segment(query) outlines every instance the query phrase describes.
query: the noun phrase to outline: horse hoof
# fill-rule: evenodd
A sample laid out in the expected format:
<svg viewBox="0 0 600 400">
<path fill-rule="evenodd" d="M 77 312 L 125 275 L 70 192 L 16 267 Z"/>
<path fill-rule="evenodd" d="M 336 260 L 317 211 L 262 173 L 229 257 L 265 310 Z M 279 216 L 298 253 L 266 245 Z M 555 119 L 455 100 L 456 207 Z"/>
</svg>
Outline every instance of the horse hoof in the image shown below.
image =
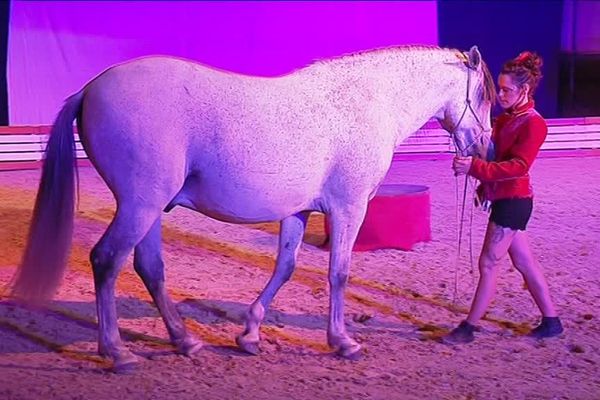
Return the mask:
<svg viewBox="0 0 600 400">
<path fill-rule="evenodd" d="M 112 372 L 119 375 L 132 374 L 136 372 L 139 365 L 139 360 L 134 356 L 119 361 L 115 361 L 112 368 Z"/>
<path fill-rule="evenodd" d="M 202 349 L 203 345 L 203 343 L 199 340 L 194 338 L 190 338 L 185 341 L 181 344 L 176 347 L 178 347 L 178 351 L 179 353 L 189 357 L 193 355 Z"/>
<path fill-rule="evenodd" d="M 362 356 L 361 347 L 359 344 L 355 344 L 347 347 L 342 347 L 337 351 L 337 355 L 345 359 L 347 359 L 353 361 L 358 361 Z"/>
<path fill-rule="evenodd" d="M 259 342 L 257 341 L 255 342 L 245 341 L 242 336 L 238 336 L 237 338 L 236 336 L 236 343 L 241 350 L 251 355 L 259 355 L 261 351 L 259 346 Z"/>
</svg>

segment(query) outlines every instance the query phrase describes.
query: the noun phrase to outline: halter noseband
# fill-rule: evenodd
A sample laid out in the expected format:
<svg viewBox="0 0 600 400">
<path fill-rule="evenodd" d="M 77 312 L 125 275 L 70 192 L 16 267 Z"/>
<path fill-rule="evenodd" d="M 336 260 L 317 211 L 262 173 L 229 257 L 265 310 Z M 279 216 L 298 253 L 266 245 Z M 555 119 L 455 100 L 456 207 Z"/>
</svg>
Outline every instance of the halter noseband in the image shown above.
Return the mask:
<svg viewBox="0 0 600 400">
<path fill-rule="evenodd" d="M 473 109 L 471 102 L 470 94 L 471 72 L 473 68 L 467 65 L 467 80 L 466 95 L 465 106 L 461 115 L 457 123 L 454 128 L 450 133 L 454 143 L 456 149 L 460 151 L 460 154 L 463 154 L 479 140 L 483 134 L 485 130 L 479 118 Z M 480 127 L 482 131 L 474 139 L 470 144 L 463 149 L 461 149 L 458 141 L 456 137 L 456 133 L 466 113 L 468 108 L 471 112 L 471 113 Z"/>
</svg>

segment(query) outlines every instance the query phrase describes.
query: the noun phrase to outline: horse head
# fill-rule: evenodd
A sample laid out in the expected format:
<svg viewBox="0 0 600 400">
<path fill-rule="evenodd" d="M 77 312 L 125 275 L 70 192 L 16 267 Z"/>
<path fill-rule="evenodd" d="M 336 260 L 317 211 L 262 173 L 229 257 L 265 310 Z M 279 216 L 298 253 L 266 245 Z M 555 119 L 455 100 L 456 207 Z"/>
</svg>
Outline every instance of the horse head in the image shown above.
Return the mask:
<svg viewBox="0 0 600 400">
<path fill-rule="evenodd" d="M 473 46 L 468 52 L 459 53 L 459 67 L 463 69 L 466 85 L 458 87 L 459 95 L 452 96 L 438 119 L 445 130 L 449 131 L 458 155 L 469 156 L 476 156 L 486 159 L 493 158 L 493 145 L 491 141 L 491 108 L 495 100 L 495 88 L 493 79 L 477 47 Z"/>
</svg>

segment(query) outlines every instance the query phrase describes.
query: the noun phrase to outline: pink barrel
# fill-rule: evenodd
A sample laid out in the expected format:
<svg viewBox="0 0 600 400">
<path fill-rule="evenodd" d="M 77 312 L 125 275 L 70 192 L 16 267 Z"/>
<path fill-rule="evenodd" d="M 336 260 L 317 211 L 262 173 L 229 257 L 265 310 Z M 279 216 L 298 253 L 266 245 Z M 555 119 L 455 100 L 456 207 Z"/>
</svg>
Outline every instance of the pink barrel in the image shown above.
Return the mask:
<svg viewBox="0 0 600 400">
<path fill-rule="evenodd" d="M 411 250 L 414 244 L 431 240 L 430 213 L 430 198 L 428 186 L 404 184 L 389 184 L 380 186 L 375 196 L 369 203 L 366 216 L 355 243 L 353 251 L 364 251 L 388 248 L 406 250 Z M 329 238 L 329 224 L 325 217 L 325 233 Z"/>
</svg>

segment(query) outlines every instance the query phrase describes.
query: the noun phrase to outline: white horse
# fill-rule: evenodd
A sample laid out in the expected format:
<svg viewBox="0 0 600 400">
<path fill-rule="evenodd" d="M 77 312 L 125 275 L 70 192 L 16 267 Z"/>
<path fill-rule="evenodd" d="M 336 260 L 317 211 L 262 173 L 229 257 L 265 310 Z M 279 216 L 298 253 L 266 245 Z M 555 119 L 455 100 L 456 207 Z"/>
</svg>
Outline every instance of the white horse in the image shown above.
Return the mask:
<svg viewBox="0 0 600 400">
<path fill-rule="evenodd" d="M 395 146 L 431 118 L 436 117 L 465 155 L 484 151 L 489 139 L 491 102 L 494 94 L 493 83 L 476 47 L 465 53 L 452 49 L 421 47 L 391 47 L 321 61 L 278 78 L 251 77 L 212 69 L 194 62 L 168 57 L 152 57 L 135 60 L 109 68 L 68 99 L 52 127 L 26 249 L 13 289 L 14 297 L 46 301 L 53 296 L 63 275 L 71 243 L 74 213 L 76 169 L 72 123 L 75 119 L 87 155 L 116 198 L 117 206 L 114 219 L 91 253 L 99 326 L 99 353 L 112 358 L 116 370 L 133 367 L 139 359 L 123 345 L 118 331 L 115 301 L 115 280 L 125 259 L 134 249 L 134 266 L 157 305 L 176 350 L 188 356 L 201 348 L 201 342 L 189 334 L 165 288 L 161 244 L 161 212 L 179 205 L 229 223 L 282 222 L 275 271 L 257 300 L 248 309 L 244 331 L 236 341 L 245 352 L 258 353 L 259 327 L 274 296 L 291 275 L 310 211 L 327 213 L 331 226 L 330 287 L 330 311 L 327 332 L 328 344 L 342 356 L 354 356 L 361 346 L 347 334 L 344 323 L 344 295 L 353 244 L 364 218 L 367 205 L 390 166 Z"/>
</svg>

